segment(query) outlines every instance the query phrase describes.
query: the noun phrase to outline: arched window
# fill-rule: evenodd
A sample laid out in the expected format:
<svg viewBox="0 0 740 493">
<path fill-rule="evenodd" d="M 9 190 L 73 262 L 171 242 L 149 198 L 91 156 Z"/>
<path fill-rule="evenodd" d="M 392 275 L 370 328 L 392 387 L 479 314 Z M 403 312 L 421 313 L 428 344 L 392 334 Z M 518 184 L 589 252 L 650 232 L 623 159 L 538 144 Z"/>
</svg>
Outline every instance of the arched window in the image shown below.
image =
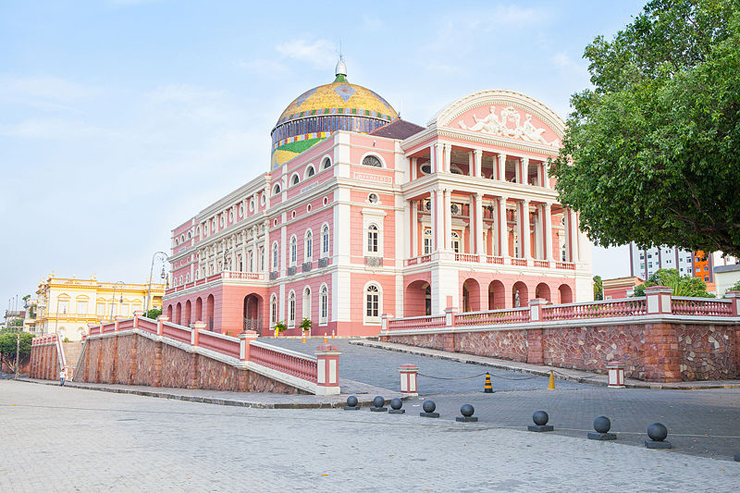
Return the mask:
<svg viewBox="0 0 740 493">
<path fill-rule="evenodd" d="M 291 265 L 295 265 L 297 261 L 297 240 L 296 236 L 292 236 L 290 242 L 290 261 Z"/>
<path fill-rule="evenodd" d="M 329 254 L 329 227 L 326 223 L 322 228 L 322 252 L 321 250 L 322 257 L 327 257 Z"/>
<path fill-rule="evenodd" d="M 454 231 L 451 234 L 451 246 L 454 252 L 456 253 L 460 253 L 460 234 Z"/>
<path fill-rule="evenodd" d="M 423 234 L 423 251 L 424 255 L 428 255 L 432 253 L 432 230 L 429 228 L 425 228 Z"/>
<path fill-rule="evenodd" d="M 249 251 L 248 256 L 248 272 L 254 272 L 254 251 Z"/>
<path fill-rule="evenodd" d="M 332 165 L 331 159 L 329 157 L 325 157 L 322 162 L 322 169 L 327 169 L 331 167 Z"/>
<path fill-rule="evenodd" d="M 379 249 L 378 242 L 379 238 L 379 234 L 378 227 L 374 224 L 369 224 L 367 231 L 367 253 L 378 253 Z"/>
<path fill-rule="evenodd" d="M 319 324 L 324 325 L 328 323 L 328 289 L 326 285 L 322 285 L 320 293 L 320 315 Z"/>
<path fill-rule="evenodd" d="M 280 184 L 276 184 L 273 189 L 273 195 L 276 195 L 280 193 L 281 191 L 281 189 Z"/>
<path fill-rule="evenodd" d="M 289 295 L 288 312 L 288 327 L 295 327 L 296 307 L 296 299 L 295 292 L 291 291 Z"/>
<path fill-rule="evenodd" d="M 259 250 L 259 270 L 263 272 L 265 269 L 265 254 L 264 247 L 260 247 Z"/>
<path fill-rule="evenodd" d="M 382 167 L 382 164 L 378 157 L 371 155 L 367 155 L 369 156 L 364 157 L 362 161 L 362 165 L 374 167 Z"/>
<path fill-rule="evenodd" d="M 306 233 L 304 243 L 304 258 L 306 262 L 311 261 L 312 259 L 312 252 L 313 244 L 312 231 L 308 230 Z"/>
<path fill-rule="evenodd" d="M 270 301 L 270 325 L 273 326 L 277 323 L 278 319 L 278 310 L 277 295 L 273 294 Z"/>
<path fill-rule="evenodd" d="M 365 314 L 366 322 L 380 322 L 380 312 L 381 308 L 380 303 L 380 288 L 375 284 L 369 284 L 365 291 Z"/>
<path fill-rule="evenodd" d="M 273 255 L 272 264 L 273 270 L 278 270 L 279 268 L 279 247 L 276 241 L 274 244 L 273 242 Z"/>
<path fill-rule="evenodd" d="M 307 286 L 304 290 L 303 297 L 302 314 L 303 318 L 311 319 L 311 289 Z"/>
<path fill-rule="evenodd" d="M 314 176 L 315 172 L 315 170 L 313 166 L 311 165 L 309 165 L 307 169 L 305 174 L 306 178 L 308 178 Z"/>
<path fill-rule="evenodd" d="M 298 174 L 294 174 L 291 179 L 291 184 L 292 186 L 296 185 L 300 182 L 300 178 Z"/>
</svg>

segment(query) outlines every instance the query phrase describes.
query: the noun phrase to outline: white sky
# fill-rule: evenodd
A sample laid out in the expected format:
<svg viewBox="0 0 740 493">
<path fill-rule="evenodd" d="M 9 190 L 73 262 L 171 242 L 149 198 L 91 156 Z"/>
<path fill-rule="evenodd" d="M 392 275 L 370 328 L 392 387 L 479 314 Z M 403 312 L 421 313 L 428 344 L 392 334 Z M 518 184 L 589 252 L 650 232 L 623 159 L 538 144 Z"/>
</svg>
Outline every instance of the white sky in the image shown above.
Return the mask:
<svg viewBox="0 0 740 493">
<path fill-rule="evenodd" d="M 566 118 L 571 94 L 589 86 L 587 63 L 581 58 L 584 47 L 601 33 L 609 38 L 643 8 L 641 1 L 406 2 L 262 2 L 258 5 L 243 1 L 69 0 L 43 1 L 8 0 L 0 2 L 0 211 L 5 231 L 0 247 L 0 302 L 7 304 L 11 297 L 34 293 L 40 279 L 51 273 L 86 278 L 94 274 L 104 281 L 146 282 L 153 252 L 170 248 L 170 230 L 214 201 L 269 168 L 270 131 L 285 106 L 306 89 L 332 81 L 340 38 L 351 82 L 371 88 L 387 99 L 407 120 L 424 125 L 434 113 L 456 98 L 484 89 L 511 89 L 533 96 Z M 606 278 L 629 275 L 627 248 L 594 250 L 594 273 Z"/>
</svg>

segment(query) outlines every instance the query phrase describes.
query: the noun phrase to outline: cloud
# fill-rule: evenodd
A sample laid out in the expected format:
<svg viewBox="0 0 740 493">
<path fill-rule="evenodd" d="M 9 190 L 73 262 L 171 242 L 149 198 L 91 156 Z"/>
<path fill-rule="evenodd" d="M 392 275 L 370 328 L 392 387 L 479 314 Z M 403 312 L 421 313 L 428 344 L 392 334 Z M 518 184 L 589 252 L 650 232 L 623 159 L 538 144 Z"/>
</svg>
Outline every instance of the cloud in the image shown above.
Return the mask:
<svg viewBox="0 0 740 493">
<path fill-rule="evenodd" d="M 333 43 L 324 39 L 320 39 L 310 42 L 304 39 L 287 41 L 276 46 L 277 52 L 284 57 L 297 60 L 309 62 L 317 69 L 323 69 L 336 61 L 337 57 L 336 49 Z"/>
<path fill-rule="evenodd" d="M 101 89 L 96 87 L 81 84 L 68 80 L 56 77 L 2 77 L 0 81 L 0 103 L 18 104 L 36 107 L 46 111 L 75 110 L 70 104 L 90 99 L 101 93 Z"/>
<path fill-rule="evenodd" d="M 228 119 L 228 115 L 234 112 L 225 103 L 225 94 L 221 91 L 211 91 L 184 84 L 172 84 L 159 87 L 147 94 L 149 101 L 154 105 L 170 107 L 178 117 L 184 117 L 195 120 L 210 122 L 221 122 Z"/>
<path fill-rule="evenodd" d="M 78 139 L 101 138 L 114 138 L 122 136 L 116 132 L 106 129 L 87 125 L 83 123 L 57 118 L 29 118 L 17 124 L 3 127 L 0 127 L 0 135 L 10 137 L 45 139 Z"/>
<path fill-rule="evenodd" d="M 376 16 L 371 16 L 363 13 L 362 19 L 363 27 L 368 31 L 376 32 L 381 30 L 384 26 L 383 22 L 380 18 Z"/>
<path fill-rule="evenodd" d="M 234 63 L 237 67 L 242 68 L 248 71 L 256 74 L 267 75 L 272 74 L 279 75 L 283 75 L 289 72 L 288 67 L 281 63 L 275 60 L 255 59 L 256 60 L 248 61 L 240 60 Z"/>
<path fill-rule="evenodd" d="M 579 63 L 572 58 L 564 52 L 559 52 L 550 57 L 550 62 L 560 69 L 568 70 L 585 73 L 587 72 L 587 66 L 583 63 Z"/>
</svg>

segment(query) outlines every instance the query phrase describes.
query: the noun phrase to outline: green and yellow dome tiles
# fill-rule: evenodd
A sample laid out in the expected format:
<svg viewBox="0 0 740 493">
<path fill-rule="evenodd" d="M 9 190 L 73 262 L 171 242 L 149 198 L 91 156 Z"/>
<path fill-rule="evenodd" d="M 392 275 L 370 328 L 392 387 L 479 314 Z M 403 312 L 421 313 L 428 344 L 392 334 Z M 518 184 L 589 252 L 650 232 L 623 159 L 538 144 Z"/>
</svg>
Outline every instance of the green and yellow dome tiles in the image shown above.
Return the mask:
<svg viewBox="0 0 740 493">
<path fill-rule="evenodd" d="M 335 82 L 308 90 L 292 101 L 281 115 L 272 131 L 272 155 L 271 164 L 273 169 L 303 152 L 324 139 L 337 130 L 347 130 L 362 133 L 369 133 L 397 119 L 398 115 L 386 100 L 373 91 L 362 86 L 347 82 L 345 63 L 341 59 L 337 65 Z"/>
</svg>

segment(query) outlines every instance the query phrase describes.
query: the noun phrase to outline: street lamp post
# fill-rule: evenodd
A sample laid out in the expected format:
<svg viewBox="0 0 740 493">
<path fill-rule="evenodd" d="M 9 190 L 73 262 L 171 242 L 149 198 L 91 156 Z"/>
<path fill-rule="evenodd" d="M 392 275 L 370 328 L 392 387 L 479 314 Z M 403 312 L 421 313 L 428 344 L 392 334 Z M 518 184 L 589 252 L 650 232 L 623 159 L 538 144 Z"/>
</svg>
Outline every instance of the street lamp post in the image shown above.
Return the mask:
<svg viewBox="0 0 740 493">
<path fill-rule="evenodd" d="M 158 256 L 163 257 L 163 262 L 167 260 L 168 255 L 164 252 L 160 251 L 156 251 L 153 255 L 150 268 L 150 273 L 147 294 L 145 309 L 145 315 L 147 315 L 150 309 L 151 297 L 151 289 L 153 272 L 153 268 L 155 260 Z M 164 281 L 166 275 L 164 265 L 163 265 L 162 270 L 161 277 Z"/>
<path fill-rule="evenodd" d="M 125 287 L 125 283 L 123 281 L 119 281 L 114 284 L 113 290 L 113 294 L 111 306 L 111 321 L 114 321 L 114 311 L 115 297 L 116 289 L 119 284 Z M 121 295 L 121 304 L 123 300 L 122 297 L 122 293 Z"/>
</svg>

